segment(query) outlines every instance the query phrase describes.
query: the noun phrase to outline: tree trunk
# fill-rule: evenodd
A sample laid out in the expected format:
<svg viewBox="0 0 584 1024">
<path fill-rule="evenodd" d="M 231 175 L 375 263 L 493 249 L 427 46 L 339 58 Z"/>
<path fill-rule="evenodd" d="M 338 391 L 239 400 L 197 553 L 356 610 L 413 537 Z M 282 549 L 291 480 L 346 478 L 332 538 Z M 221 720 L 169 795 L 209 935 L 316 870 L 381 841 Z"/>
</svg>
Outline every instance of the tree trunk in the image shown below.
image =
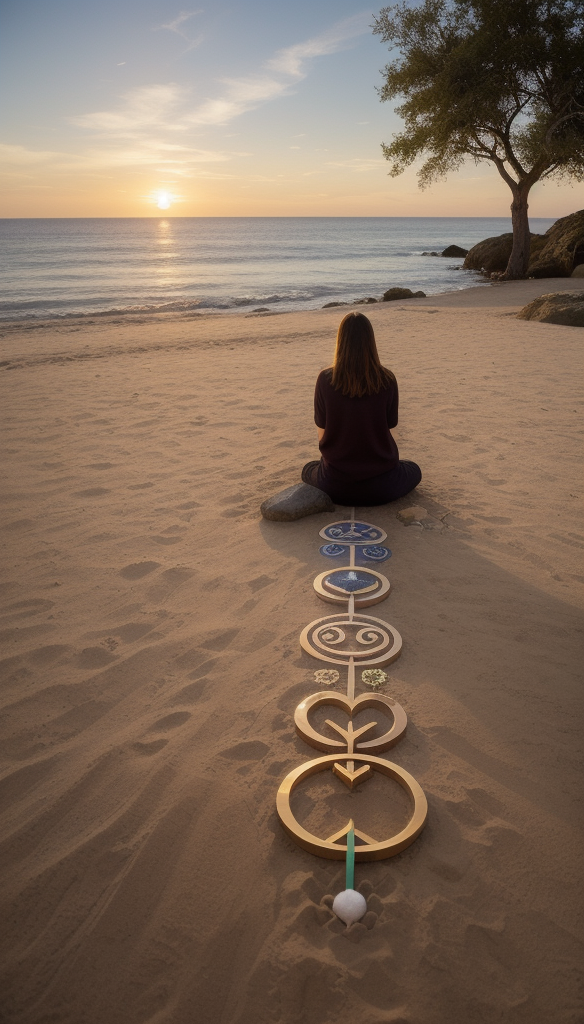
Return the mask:
<svg viewBox="0 0 584 1024">
<path fill-rule="evenodd" d="M 502 279 L 509 280 L 524 279 L 527 275 L 530 252 L 530 232 L 528 216 L 528 201 L 529 187 L 525 188 L 520 185 L 513 191 L 513 201 L 511 205 L 513 236 L 513 244 L 507 267 Z"/>
</svg>

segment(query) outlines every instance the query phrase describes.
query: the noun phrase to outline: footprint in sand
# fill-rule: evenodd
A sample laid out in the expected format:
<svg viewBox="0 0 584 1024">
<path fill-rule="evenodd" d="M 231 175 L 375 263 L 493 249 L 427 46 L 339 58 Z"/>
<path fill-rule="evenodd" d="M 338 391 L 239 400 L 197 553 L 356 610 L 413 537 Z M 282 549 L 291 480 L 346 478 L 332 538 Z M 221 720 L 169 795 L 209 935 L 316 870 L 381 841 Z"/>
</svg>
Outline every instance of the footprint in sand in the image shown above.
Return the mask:
<svg viewBox="0 0 584 1024">
<path fill-rule="evenodd" d="M 231 759 L 246 761 L 261 760 L 270 750 L 269 746 L 260 741 L 247 741 L 235 745 L 220 752 L 220 756 Z"/>
<path fill-rule="evenodd" d="M 167 732 L 179 727 L 191 718 L 191 712 L 175 712 L 160 719 L 154 723 L 147 729 L 147 733 Z M 138 741 L 132 744 L 132 749 L 137 753 L 143 756 L 152 756 L 164 748 L 170 741 L 166 738 L 162 737 L 158 739 L 150 741 Z"/>
<path fill-rule="evenodd" d="M 76 656 L 75 661 L 78 668 L 85 669 L 93 669 L 102 668 L 118 659 L 103 647 L 90 647 L 83 650 Z"/>
<path fill-rule="evenodd" d="M 223 651 L 240 631 L 238 628 L 229 630 L 223 631 L 218 630 L 211 633 L 207 639 L 200 643 L 200 647 L 214 651 Z"/>
<path fill-rule="evenodd" d="M 7 606 L 5 613 L 5 619 L 14 619 L 27 618 L 43 612 L 48 612 L 53 606 L 55 602 L 45 599 L 30 599 L 13 603 Z"/>
<path fill-rule="evenodd" d="M 147 732 L 163 732 L 174 729 L 184 724 L 192 717 L 190 712 L 183 711 L 172 713 L 156 721 L 153 725 L 148 728 Z"/>
<path fill-rule="evenodd" d="M 248 581 L 248 585 L 253 592 L 258 590 L 275 582 L 276 580 L 266 575 L 263 575 Z"/>
<path fill-rule="evenodd" d="M 199 702 L 204 696 L 207 689 L 206 677 L 183 687 L 170 699 L 169 704 L 173 705 L 180 704 L 193 704 Z"/>
<path fill-rule="evenodd" d="M 95 488 L 91 488 L 78 492 L 74 492 L 74 496 L 81 497 L 96 497 L 104 495 L 110 493 L 109 489 L 101 487 L 97 487 Z"/>
<path fill-rule="evenodd" d="M 119 575 L 126 579 L 135 580 L 142 578 L 153 571 L 162 564 L 154 561 L 145 561 L 143 562 L 130 564 L 120 570 Z"/>
</svg>

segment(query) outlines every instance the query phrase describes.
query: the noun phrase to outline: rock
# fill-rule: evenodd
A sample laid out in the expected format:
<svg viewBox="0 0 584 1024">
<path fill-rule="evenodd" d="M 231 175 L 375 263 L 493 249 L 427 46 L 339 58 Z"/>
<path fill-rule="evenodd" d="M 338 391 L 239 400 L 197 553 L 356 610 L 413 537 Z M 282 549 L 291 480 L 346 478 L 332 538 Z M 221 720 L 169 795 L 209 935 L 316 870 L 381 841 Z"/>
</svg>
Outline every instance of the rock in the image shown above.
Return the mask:
<svg viewBox="0 0 584 1024">
<path fill-rule="evenodd" d="M 426 297 L 425 293 L 422 291 L 413 292 L 411 289 L 407 288 L 394 287 L 389 289 L 383 294 L 383 302 L 417 297 Z"/>
<path fill-rule="evenodd" d="M 584 278 L 584 263 L 574 266 L 574 268 L 570 276 L 573 278 Z"/>
<path fill-rule="evenodd" d="M 527 305 L 517 314 L 518 318 L 568 326 L 584 327 L 584 293 L 548 293 L 540 296 Z"/>
<path fill-rule="evenodd" d="M 442 257 L 452 257 L 459 258 L 467 256 L 469 251 L 463 248 L 456 245 L 451 245 L 441 252 Z"/>
<path fill-rule="evenodd" d="M 253 313 L 268 312 L 270 308 L 266 307 L 259 307 L 252 310 Z"/>
<path fill-rule="evenodd" d="M 471 248 L 464 261 L 463 268 L 491 273 L 505 271 L 511 253 L 513 237 L 512 232 L 488 238 Z M 545 235 L 539 235 L 531 234 L 531 256 L 538 253 L 545 244 Z"/>
<path fill-rule="evenodd" d="M 549 277 L 570 277 L 574 267 L 584 262 L 584 209 L 575 213 L 560 219 L 551 226 L 543 237 L 545 242 L 537 253 L 532 252 L 528 270 L 528 276 L 536 278 Z"/>
<path fill-rule="evenodd" d="M 431 515 L 424 507 L 418 506 L 412 506 L 397 513 L 397 519 L 407 526 L 415 525 L 426 529 L 437 530 L 439 531 L 445 529 L 445 524 L 439 519 Z"/>
<path fill-rule="evenodd" d="M 427 511 L 424 507 L 418 506 L 413 506 L 402 510 L 397 513 L 397 519 L 406 525 L 410 525 L 414 522 L 418 521 L 428 515 Z"/>
<path fill-rule="evenodd" d="M 266 519 L 276 521 L 292 521 L 321 512 L 332 512 L 335 507 L 329 496 L 324 492 L 313 486 L 303 483 L 299 483 L 285 489 L 264 501 L 260 508 L 262 516 Z"/>
<path fill-rule="evenodd" d="M 355 300 L 353 304 L 355 305 L 376 303 L 378 301 L 376 298 L 370 297 L 366 297 L 368 298 L 358 299 L 360 300 Z"/>
<path fill-rule="evenodd" d="M 531 248 L 527 276 L 532 278 L 553 277 L 569 277 L 574 267 L 584 262 L 584 209 L 556 221 L 544 235 L 531 234 Z M 482 271 L 489 274 L 505 272 L 512 247 L 512 233 L 488 238 L 472 247 L 465 259 L 463 267 L 467 269 Z"/>
<path fill-rule="evenodd" d="M 323 305 L 323 309 L 341 306 L 349 305 L 349 303 L 348 302 L 338 301 L 333 301 Z"/>
<path fill-rule="evenodd" d="M 438 257 L 440 254 L 437 252 L 433 251 L 431 252 L 423 252 L 422 255 L 425 256 Z"/>
</svg>

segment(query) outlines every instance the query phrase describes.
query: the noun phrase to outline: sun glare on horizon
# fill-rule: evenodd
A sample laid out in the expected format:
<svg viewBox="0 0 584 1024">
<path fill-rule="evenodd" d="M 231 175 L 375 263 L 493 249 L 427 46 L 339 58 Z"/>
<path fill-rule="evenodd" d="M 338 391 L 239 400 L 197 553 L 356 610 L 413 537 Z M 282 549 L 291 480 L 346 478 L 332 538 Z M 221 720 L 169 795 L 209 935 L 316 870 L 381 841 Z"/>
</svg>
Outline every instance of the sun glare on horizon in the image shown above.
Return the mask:
<svg viewBox="0 0 584 1024">
<path fill-rule="evenodd" d="M 170 208 L 171 204 L 171 197 L 169 193 L 164 191 L 157 192 L 157 204 L 158 208 L 162 210 L 166 210 Z"/>
</svg>

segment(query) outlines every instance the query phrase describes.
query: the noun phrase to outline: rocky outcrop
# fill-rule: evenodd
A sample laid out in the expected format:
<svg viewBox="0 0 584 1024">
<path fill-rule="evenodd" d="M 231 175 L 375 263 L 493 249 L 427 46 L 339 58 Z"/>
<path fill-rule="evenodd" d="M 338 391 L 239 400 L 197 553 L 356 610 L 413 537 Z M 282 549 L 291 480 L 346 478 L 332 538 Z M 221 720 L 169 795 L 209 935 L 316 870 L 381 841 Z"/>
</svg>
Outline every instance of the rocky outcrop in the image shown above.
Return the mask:
<svg viewBox="0 0 584 1024">
<path fill-rule="evenodd" d="M 389 289 L 383 294 L 383 302 L 418 297 L 426 297 L 426 294 L 422 291 L 413 292 L 411 289 L 407 288 L 394 287 Z"/>
<path fill-rule="evenodd" d="M 536 278 L 551 277 L 570 277 L 575 266 L 584 262 L 584 209 L 557 221 L 550 227 L 544 236 L 545 244 L 536 254 L 532 252 L 528 270 L 528 276 Z"/>
<path fill-rule="evenodd" d="M 367 297 L 365 298 L 360 299 L 354 301 L 354 305 L 366 304 L 370 304 L 375 303 L 379 300 L 373 297 Z"/>
<path fill-rule="evenodd" d="M 527 277 L 535 278 L 550 277 L 569 277 L 576 265 L 584 263 L 584 211 L 579 211 L 555 222 L 544 235 L 531 234 L 531 248 Z M 501 235 L 488 238 L 474 246 L 468 253 L 463 264 L 464 269 L 482 271 L 488 274 L 505 272 L 511 251 L 513 238 L 512 232 Z"/>
<path fill-rule="evenodd" d="M 568 326 L 584 327 L 584 292 L 578 293 L 549 293 L 540 296 L 523 308 L 517 315 L 519 319 L 531 320 Z"/>
<path fill-rule="evenodd" d="M 344 301 L 332 301 L 323 305 L 323 309 L 349 305 L 349 303 Z"/>
<path fill-rule="evenodd" d="M 488 274 L 505 271 L 511 254 L 513 239 L 512 232 L 488 238 L 471 248 L 464 261 L 463 269 L 482 271 Z M 541 250 L 545 244 L 546 235 L 531 234 L 531 258 Z"/>
<path fill-rule="evenodd" d="M 463 248 L 456 245 L 449 245 L 446 249 L 442 251 L 441 255 L 444 257 L 462 258 L 468 255 L 469 250 Z"/>
<path fill-rule="evenodd" d="M 335 507 L 329 496 L 317 488 L 305 483 L 298 483 L 265 500 L 260 507 L 261 514 L 266 519 L 276 521 L 294 521 L 319 512 L 332 512 Z"/>
</svg>

